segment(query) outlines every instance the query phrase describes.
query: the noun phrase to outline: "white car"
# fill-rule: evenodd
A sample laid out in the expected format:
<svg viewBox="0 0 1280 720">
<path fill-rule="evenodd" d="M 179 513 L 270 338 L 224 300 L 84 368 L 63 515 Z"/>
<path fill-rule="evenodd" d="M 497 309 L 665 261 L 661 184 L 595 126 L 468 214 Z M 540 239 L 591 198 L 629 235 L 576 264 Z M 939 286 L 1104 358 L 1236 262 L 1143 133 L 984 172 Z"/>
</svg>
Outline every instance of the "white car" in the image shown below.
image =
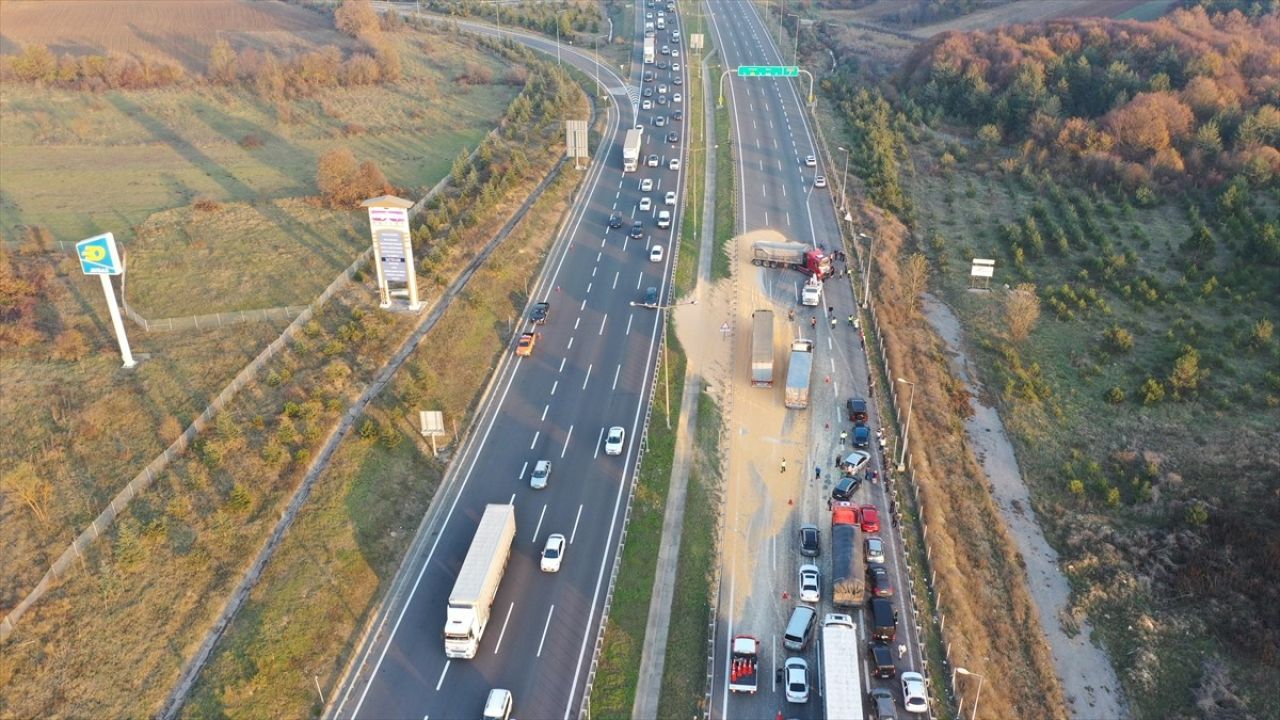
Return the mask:
<svg viewBox="0 0 1280 720">
<path fill-rule="evenodd" d="M 809 699 L 809 689 L 807 677 L 807 663 L 803 658 L 792 657 L 787 659 L 784 666 L 785 670 L 785 688 L 786 700 L 791 703 L 800 704 L 807 703 Z"/>
<path fill-rule="evenodd" d="M 817 604 L 820 600 L 820 570 L 816 565 L 806 564 L 799 567 L 799 597 L 802 602 Z"/>
<path fill-rule="evenodd" d="M 682 103 L 682 97 L 681 93 L 674 93 L 672 96 L 672 103 Z"/>
<path fill-rule="evenodd" d="M 804 162 L 806 166 L 811 167 L 816 167 L 816 157 L 813 155 L 807 155 Z"/>
<path fill-rule="evenodd" d="M 673 58 L 681 56 L 680 55 L 680 51 L 678 47 L 671 49 L 671 53 L 670 53 Z"/>
<path fill-rule="evenodd" d="M 647 98 L 642 101 L 641 106 L 641 110 L 652 110 L 653 106 L 653 101 Z"/>
<path fill-rule="evenodd" d="M 536 462 L 530 480 L 530 487 L 533 489 L 545 489 L 548 481 L 551 470 L 551 461 L 541 460 Z"/>
<path fill-rule="evenodd" d="M 680 72 L 681 68 L 679 63 L 672 63 L 671 68 L 671 70 L 675 73 L 676 73 Z"/>
<path fill-rule="evenodd" d="M 680 38 L 680 32 L 677 30 L 673 30 L 671 34 L 671 38 L 673 42 L 678 42 Z"/>
<path fill-rule="evenodd" d="M 870 536 L 865 539 L 865 547 L 866 551 L 865 555 L 867 563 L 884 563 L 885 561 L 883 540 L 877 536 Z"/>
<path fill-rule="evenodd" d="M 664 255 L 664 249 L 662 245 L 655 244 L 650 249 L 649 256 L 650 262 L 662 262 Z"/>
<path fill-rule="evenodd" d="M 543 572 L 551 573 L 560 571 L 563 556 L 566 545 L 566 539 L 564 535 L 560 534 L 553 534 L 548 537 L 541 555 L 540 567 Z"/>
<path fill-rule="evenodd" d="M 669 169 L 678 171 L 681 167 L 681 163 L 679 158 L 670 158 L 668 165 Z"/>
<path fill-rule="evenodd" d="M 668 86 L 664 84 L 659 84 L 656 91 L 660 94 L 664 94 L 668 92 Z"/>
<path fill-rule="evenodd" d="M 656 223 L 658 228 L 662 229 L 666 229 L 670 227 L 672 219 L 670 211 L 664 210 L 660 210 L 658 214 Z"/>
<path fill-rule="evenodd" d="M 650 178 L 645 178 L 640 181 L 639 189 L 643 192 L 648 192 L 652 191 L 653 187 L 653 180 Z"/>
<path fill-rule="evenodd" d="M 492 689 L 487 697 L 482 716 L 484 720 L 508 720 L 512 709 L 512 696 L 509 690 L 502 689 Z"/>
<path fill-rule="evenodd" d="M 665 115 L 655 115 L 652 122 L 655 127 L 664 127 L 667 123 L 667 119 Z"/>
<path fill-rule="evenodd" d="M 814 188 L 824 188 L 827 186 L 827 182 L 825 176 L 821 175 L 816 175 L 814 181 Z"/>
<path fill-rule="evenodd" d="M 904 708 L 910 713 L 927 713 L 929 705 L 927 698 L 924 677 L 918 672 L 906 672 L 901 674 L 901 679 L 904 701 Z"/>
<path fill-rule="evenodd" d="M 638 207 L 639 212 L 650 212 L 652 209 L 652 202 L 651 198 L 647 197 L 642 197 L 639 202 Z"/>
<path fill-rule="evenodd" d="M 677 197 L 675 191 L 668 191 L 665 195 L 664 200 L 664 204 L 668 206 L 672 206 L 676 205 Z"/>
<path fill-rule="evenodd" d="M 659 158 L 657 154 L 650 154 L 647 159 L 646 164 L 649 167 L 658 167 L 660 163 Z"/>
<path fill-rule="evenodd" d="M 619 426 L 612 426 L 608 431 L 604 445 L 606 455 L 618 456 L 622 454 L 625 438 L 625 429 Z"/>
</svg>

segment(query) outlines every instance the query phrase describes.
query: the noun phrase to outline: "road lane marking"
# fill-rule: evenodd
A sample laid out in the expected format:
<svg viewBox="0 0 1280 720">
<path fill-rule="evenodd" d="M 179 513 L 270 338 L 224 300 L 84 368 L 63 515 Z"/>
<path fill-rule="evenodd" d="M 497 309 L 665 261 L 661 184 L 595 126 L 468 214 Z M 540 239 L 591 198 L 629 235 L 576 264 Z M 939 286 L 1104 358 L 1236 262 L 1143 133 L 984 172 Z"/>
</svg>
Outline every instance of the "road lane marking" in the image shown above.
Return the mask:
<svg viewBox="0 0 1280 720">
<path fill-rule="evenodd" d="M 586 294 L 590 294 L 592 287 L 592 283 L 589 282 L 586 288 Z"/>
<path fill-rule="evenodd" d="M 543 521 L 547 507 L 545 502 L 540 514 L 538 522 L 535 528 L 535 531 L 531 540 L 536 545 L 538 536 L 540 532 L 541 525 Z"/>
<path fill-rule="evenodd" d="M 620 372 L 621 366 L 619 363 L 615 370 L 615 374 L 612 385 L 611 389 L 616 390 L 617 383 Z"/>
<path fill-rule="evenodd" d="M 599 451 L 603 441 L 604 432 L 604 428 L 602 427 L 599 434 L 597 443 L 593 459 L 598 458 L 599 454 Z"/>
<path fill-rule="evenodd" d="M 768 218 L 768 214 L 767 210 L 765 211 L 764 212 L 764 220 L 763 225 L 767 227 L 769 223 Z"/>
<path fill-rule="evenodd" d="M 560 456 L 563 460 L 567 451 L 568 444 L 572 434 L 573 429 L 573 425 L 571 425 L 566 436 L 565 443 Z"/>
<path fill-rule="evenodd" d="M 536 656 L 540 657 L 552 617 L 554 613 L 555 606 L 551 605 L 546 621 Z"/>
<path fill-rule="evenodd" d="M 582 388 L 585 390 L 589 381 L 590 376 L 593 366 L 592 364 L 589 364 L 588 368 L 585 375 L 583 384 Z"/>
<path fill-rule="evenodd" d="M 625 237 L 624 238 L 624 242 L 622 250 L 625 252 L 627 248 L 629 241 L 629 236 Z"/>
<path fill-rule="evenodd" d="M 572 336 L 567 344 L 566 349 L 566 350 L 571 349 L 574 339 Z"/>
<path fill-rule="evenodd" d="M 592 274 L 591 276 L 594 278 L 595 277 L 598 270 L 598 265 L 594 266 L 593 265 Z"/>
<path fill-rule="evenodd" d="M 585 310 L 585 305 L 586 301 L 584 297 L 580 305 L 580 312 L 584 310 Z"/>
<path fill-rule="evenodd" d="M 434 690 L 439 691 L 442 686 L 445 677 L 451 665 L 451 659 L 447 659 L 439 678 Z"/>
<path fill-rule="evenodd" d="M 575 324 L 573 329 L 576 331 L 579 327 L 581 317 L 579 317 L 575 320 Z"/>
<path fill-rule="evenodd" d="M 565 365 L 566 359 L 567 358 L 562 358 L 560 364 L 558 372 L 562 372 Z"/>
<path fill-rule="evenodd" d="M 522 465 L 522 467 L 518 475 L 518 479 L 523 480 L 525 471 L 528 466 L 528 461 L 525 461 Z"/>
<path fill-rule="evenodd" d="M 602 317 L 601 324 L 597 335 L 602 335 L 606 324 L 607 318 L 607 314 Z"/>
<path fill-rule="evenodd" d="M 787 211 L 785 215 L 786 219 L 786 224 L 789 228 L 792 225 L 789 211 Z"/>
<path fill-rule="evenodd" d="M 600 262 L 602 258 L 602 252 L 598 251 L 597 256 L 596 263 Z M 593 277 L 594 275 L 594 269 L 593 271 Z"/>
<path fill-rule="evenodd" d="M 634 316 L 633 314 L 629 314 L 625 335 L 629 336 L 632 323 Z"/>
<path fill-rule="evenodd" d="M 644 279 L 644 275 L 642 271 L 638 276 L 637 281 L 636 289 L 638 290 L 641 286 Z"/>
<path fill-rule="evenodd" d="M 619 271 L 615 271 L 615 276 L 612 284 L 612 288 L 610 289 L 616 289 L 617 287 L 617 283 L 620 273 Z"/>
<path fill-rule="evenodd" d="M 540 431 L 535 431 L 533 442 L 531 444 L 529 449 L 532 450 L 535 446 L 540 434 Z"/>
<path fill-rule="evenodd" d="M 549 409 L 549 404 L 545 404 L 543 412 L 540 421 L 545 421 L 546 416 Z M 522 476 L 523 474 L 523 468 L 522 470 Z M 527 461 L 526 464 L 527 466 Z"/>
<path fill-rule="evenodd" d="M 512 601 L 510 605 L 499 636 L 498 641 L 494 649 L 494 655 L 498 654 L 509 620 L 511 616 L 514 605 L 514 601 Z"/>
<path fill-rule="evenodd" d="M 554 396 L 557 388 L 558 386 L 558 380 L 557 380 L 553 382 L 553 386 L 551 390 L 550 394 Z"/>
<path fill-rule="evenodd" d="M 578 510 L 575 520 L 573 528 L 569 540 L 569 544 L 573 544 L 575 538 L 584 505 L 580 503 Z"/>
</svg>

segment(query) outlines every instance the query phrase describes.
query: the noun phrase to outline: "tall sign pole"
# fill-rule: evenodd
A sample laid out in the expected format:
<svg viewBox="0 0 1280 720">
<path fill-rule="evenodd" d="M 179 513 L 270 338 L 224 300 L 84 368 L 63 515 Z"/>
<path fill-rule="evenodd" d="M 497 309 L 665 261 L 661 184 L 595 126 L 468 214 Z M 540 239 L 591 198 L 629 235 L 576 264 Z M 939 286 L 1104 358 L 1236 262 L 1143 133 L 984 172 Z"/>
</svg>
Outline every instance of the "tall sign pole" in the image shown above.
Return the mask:
<svg viewBox="0 0 1280 720">
<path fill-rule="evenodd" d="M 389 309 L 393 306 L 393 297 L 407 297 L 407 309 L 414 312 L 422 308 L 418 296 L 415 267 L 412 252 L 408 210 L 413 206 L 413 202 L 399 197 L 385 195 L 366 200 L 362 204 L 368 211 L 376 273 L 380 297 L 380 308 Z M 404 289 L 391 289 L 391 283 L 404 284 Z"/>
<path fill-rule="evenodd" d="M 100 276 L 113 326 L 120 346 L 124 369 L 131 369 L 137 364 L 131 352 L 110 277 L 114 275 L 120 275 L 125 271 L 112 234 L 108 232 L 76 243 L 77 255 L 81 263 L 83 272 L 87 275 L 96 275 Z"/>
</svg>

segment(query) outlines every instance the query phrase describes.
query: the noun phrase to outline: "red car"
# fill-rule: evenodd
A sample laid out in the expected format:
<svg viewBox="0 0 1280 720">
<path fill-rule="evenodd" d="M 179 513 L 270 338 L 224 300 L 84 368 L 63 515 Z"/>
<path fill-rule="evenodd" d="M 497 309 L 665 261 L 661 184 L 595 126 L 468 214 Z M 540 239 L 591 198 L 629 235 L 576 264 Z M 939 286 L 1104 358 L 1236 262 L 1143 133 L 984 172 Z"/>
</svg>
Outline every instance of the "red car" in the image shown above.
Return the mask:
<svg viewBox="0 0 1280 720">
<path fill-rule="evenodd" d="M 870 533 L 878 532 L 880 528 L 877 508 L 873 505 L 868 504 L 860 507 L 861 528 L 863 532 Z"/>
</svg>

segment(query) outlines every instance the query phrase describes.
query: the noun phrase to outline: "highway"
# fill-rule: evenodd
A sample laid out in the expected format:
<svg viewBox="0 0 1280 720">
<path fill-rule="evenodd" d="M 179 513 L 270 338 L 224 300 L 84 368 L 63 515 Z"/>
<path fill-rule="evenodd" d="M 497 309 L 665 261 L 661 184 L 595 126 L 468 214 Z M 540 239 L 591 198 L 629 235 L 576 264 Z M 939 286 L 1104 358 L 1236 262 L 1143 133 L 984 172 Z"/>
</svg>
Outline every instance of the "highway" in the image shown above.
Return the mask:
<svg viewBox="0 0 1280 720">
<path fill-rule="evenodd" d="M 831 565 L 829 493 L 837 477 L 831 460 L 839 451 L 838 431 L 851 428 L 843 404 L 849 396 L 868 397 L 868 371 L 855 331 L 846 321 L 856 302 L 847 279 L 826 282 L 822 308 L 801 308 L 795 295 L 799 272 L 756 268 L 739 260 L 739 303 L 772 308 L 777 328 L 816 340 L 811 403 L 807 410 L 783 410 L 780 389 L 750 388 L 746 376 L 750 361 L 741 351 L 735 359 L 734 410 L 726 435 L 751 438 L 755 446 L 776 447 L 780 456 L 793 458 L 791 473 L 750 461 L 732 447 L 726 479 L 725 525 L 710 707 L 714 719 L 824 717 L 821 678 L 821 617 L 832 610 L 829 583 Z M 730 78 L 725 79 L 725 102 L 730 113 L 735 154 L 740 231 L 774 230 L 794 241 L 836 249 L 841 248 L 832 189 L 815 187 L 815 175 L 835 175 L 817 149 L 801 99 L 809 87 L 806 79 Z M 791 65 L 790 51 L 781 57 L 753 2 L 707 2 L 710 38 L 728 69 L 743 65 Z M 818 623 L 804 652 L 784 651 L 780 638 L 796 601 L 798 566 L 814 560 L 800 557 L 797 536 L 800 524 L 817 524 L 821 533 L 822 602 L 818 605 Z M 884 482 L 863 484 L 854 501 L 877 505 L 900 619 L 892 649 L 899 673 L 921 669 L 920 652 L 909 629 L 911 613 L 904 601 L 909 586 L 897 529 L 891 526 Z M 750 634 L 761 640 L 760 690 L 754 695 L 728 691 L 729 645 L 735 634 Z M 777 677 L 787 656 L 803 656 L 809 664 L 810 700 L 803 704 L 788 703 Z M 899 713 L 903 712 L 901 690 L 896 680 L 871 680 L 865 655 L 861 657 L 863 688 L 884 687 L 893 693 Z M 853 614 L 862 648 L 870 641 L 865 606 Z M 794 507 L 778 507 L 771 497 L 794 497 Z M 886 466 L 873 441 L 871 451 L 879 468 Z M 794 324 L 785 322 L 791 308 L 801 317 Z M 881 423 L 872 403 L 872 431 Z M 805 164 L 808 155 L 817 155 L 816 168 Z M 785 372 L 785 360 L 775 360 L 778 372 Z M 806 321 L 816 313 L 816 329 Z M 839 319 L 833 325 L 827 307 Z M 740 323 L 738 333 L 751 332 Z"/>
<path fill-rule="evenodd" d="M 503 357 L 480 407 L 473 433 L 452 464 L 430 511 L 422 552 L 408 555 L 368 638 L 357 649 L 357 665 L 332 702 L 332 715 L 344 718 L 435 718 L 478 717 L 490 688 L 505 688 L 513 692 L 515 718 L 576 718 L 582 706 L 639 455 L 659 347 L 662 311 L 635 305 L 649 287 L 659 288 L 659 302 L 667 302 L 673 252 L 657 263 L 650 260 L 651 245 L 669 246 L 683 207 L 663 205 L 667 190 L 683 195 L 683 171 L 668 168 L 670 158 L 683 159 L 687 119 L 656 130 L 651 117 L 684 108 L 668 87 L 668 104 L 640 111 L 633 102 L 641 75 L 640 46 L 637 39 L 629 88 L 606 63 L 596 67 L 588 56 L 565 44 L 558 48 L 561 61 L 600 78 L 611 98 L 603 133 L 562 236 L 556 239 L 530 301 L 550 301 L 550 321 L 535 328 L 541 335 L 531 358 Z M 514 503 L 518 533 L 478 655 L 472 660 L 446 659 L 441 636 L 447 599 L 484 507 L 487 503 Z M 620 148 L 625 129 L 639 122 L 646 127 L 643 155 L 657 154 L 661 165 L 623 174 Z M 550 533 L 562 533 L 570 540 L 560 573 L 540 573 L 538 557 Z M 626 428 L 626 444 L 621 457 L 605 456 L 602 435 L 614 424 Z M 554 463 L 547 489 L 530 490 L 529 475 L 534 462 L 545 459 Z M 516 32 L 528 44 L 556 58 L 556 41 Z M 654 219 L 659 209 L 675 211 L 671 229 L 657 229 Z M 612 212 L 623 214 L 623 228 L 611 229 L 607 222 Z M 645 223 L 640 239 L 629 238 L 633 219 Z M 466 30 L 493 35 L 495 29 L 460 22 Z M 637 211 L 641 196 L 653 198 L 654 210 Z M 670 86 L 674 74 L 668 68 L 655 79 Z M 652 192 L 639 191 L 642 177 L 653 181 Z M 666 142 L 667 131 L 678 132 L 678 143 Z M 642 20 L 637 16 L 636 39 L 642 36 Z"/>
</svg>

